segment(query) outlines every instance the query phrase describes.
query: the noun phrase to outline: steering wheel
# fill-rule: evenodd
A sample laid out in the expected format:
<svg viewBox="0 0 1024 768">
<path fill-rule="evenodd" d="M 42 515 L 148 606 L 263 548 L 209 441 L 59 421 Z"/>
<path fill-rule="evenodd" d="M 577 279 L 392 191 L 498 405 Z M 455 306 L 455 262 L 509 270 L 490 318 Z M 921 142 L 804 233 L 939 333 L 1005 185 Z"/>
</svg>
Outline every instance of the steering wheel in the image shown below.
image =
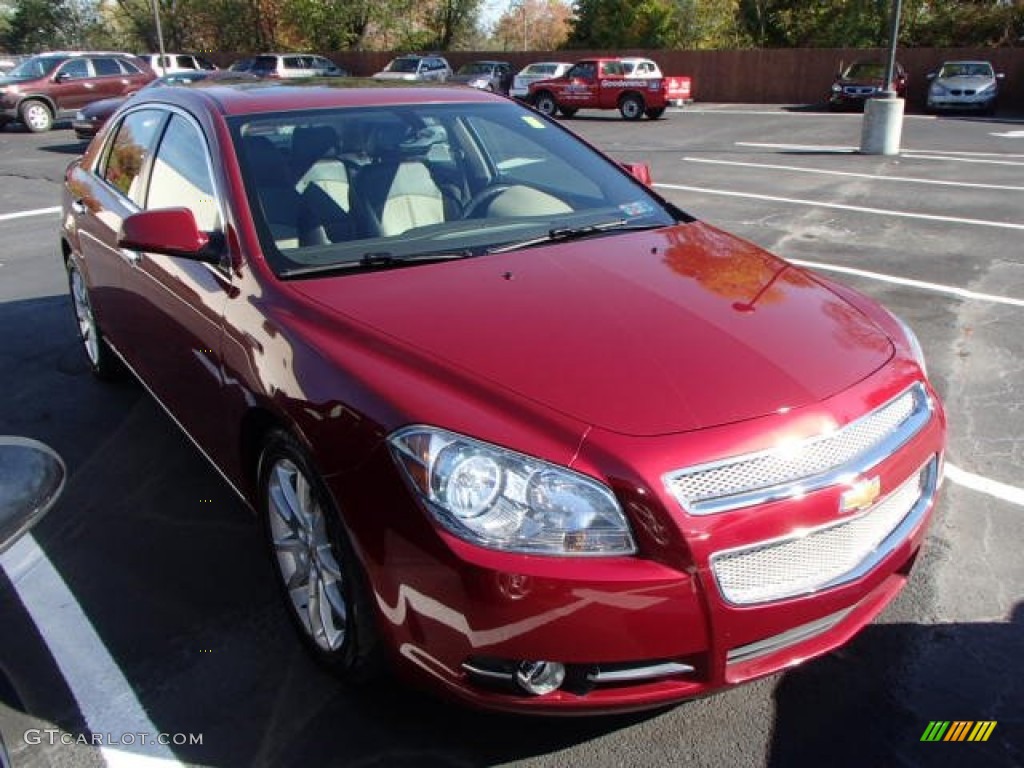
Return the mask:
<svg viewBox="0 0 1024 768">
<path fill-rule="evenodd" d="M 504 183 L 497 183 L 486 186 L 478 192 L 467 202 L 463 208 L 462 219 L 480 218 L 485 216 L 487 208 L 497 197 L 515 185 Z"/>
</svg>

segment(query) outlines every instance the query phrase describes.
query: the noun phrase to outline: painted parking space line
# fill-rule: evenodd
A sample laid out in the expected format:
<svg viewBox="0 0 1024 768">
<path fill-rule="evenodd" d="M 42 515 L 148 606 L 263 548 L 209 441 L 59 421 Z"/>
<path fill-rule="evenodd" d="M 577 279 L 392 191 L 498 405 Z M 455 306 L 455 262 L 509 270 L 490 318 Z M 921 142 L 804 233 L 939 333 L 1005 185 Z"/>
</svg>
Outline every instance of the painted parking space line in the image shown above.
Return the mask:
<svg viewBox="0 0 1024 768">
<path fill-rule="evenodd" d="M 904 148 L 900 150 L 901 157 L 916 158 L 922 155 L 974 158 L 988 158 L 1009 160 L 1016 159 L 1024 159 L 1024 154 L 946 150 L 918 149 Z M 735 142 L 735 146 L 742 146 L 756 148 L 790 150 L 800 152 L 832 152 L 859 153 L 859 147 L 844 145 L 823 145 L 780 143 L 750 142 Z"/>
<path fill-rule="evenodd" d="M 1001 160 L 978 157 L 926 154 L 916 154 L 902 155 L 915 160 L 926 160 L 977 164 L 1024 167 L 1024 161 L 1020 160 Z"/>
<path fill-rule="evenodd" d="M 49 215 L 61 212 L 61 206 L 52 207 L 8 213 L 4 214 L 0 214 L 0 222 L 10 220 L 35 216 Z"/>
<path fill-rule="evenodd" d="M 1006 502 L 1019 506 L 1024 506 L 1024 489 L 1019 488 L 969 472 L 947 462 L 944 469 L 946 478 L 957 484 L 969 489 L 989 495 Z"/>
<path fill-rule="evenodd" d="M 816 262 L 792 258 L 787 258 L 789 262 L 802 267 L 824 271 L 830 271 L 918 289 L 941 293 L 968 300 L 981 301 L 1017 307 L 1024 307 L 1024 299 L 982 293 L 958 287 L 896 276 L 855 268 Z"/>
<path fill-rule="evenodd" d="M 177 768 L 181 765 L 168 746 L 157 743 L 159 732 L 144 710 L 133 690 L 61 576 L 31 534 L 27 534 L 0 556 L 0 565 L 14 588 L 26 611 L 30 615 L 77 703 L 79 710 L 92 734 L 111 740 L 131 734 L 137 738 L 130 752 L 103 746 L 97 747 L 107 765 L 122 768 Z M 138 737 L 144 734 L 150 737 L 143 745 Z"/>
<path fill-rule="evenodd" d="M 1004 191 L 1024 191 L 1024 186 L 986 184 L 945 180 L 937 180 L 898 176 L 890 176 L 857 172 L 841 171 L 785 165 L 722 160 L 684 156 L 683 160 L 687 162 L 760 169 L 789 171 L 803 173 L 858 178 L 882 181 L 911 183 Z"/>
<path fill-rule="evenodd" d="M 959 217 L 954 217 L 894 210 L 802 199 L 693 186 L 662 183 L 654 183 L 654 187 L 659 188 L 713 195 L 761 200 L 788 204 L 847 211 L 899 218 L 903 218 L 1013 230 L 1024 230 L 1024 224 Z"/>
</svg>

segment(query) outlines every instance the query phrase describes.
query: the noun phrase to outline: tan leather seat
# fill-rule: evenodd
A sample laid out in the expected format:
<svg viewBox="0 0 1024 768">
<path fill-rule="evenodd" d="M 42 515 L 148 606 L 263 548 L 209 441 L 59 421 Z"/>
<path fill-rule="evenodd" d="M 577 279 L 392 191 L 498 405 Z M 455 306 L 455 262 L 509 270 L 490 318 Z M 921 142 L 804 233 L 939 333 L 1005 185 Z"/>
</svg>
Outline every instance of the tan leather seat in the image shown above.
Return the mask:
<svg viewBox="0 0 1024 768">
<path fill-rule="evenodd" d="M 427 165 L 421 159 L 404 155 L 402 143 L 410 137 L 406 127 L 398 124 L 377 128 L 370 137 L 368 151 L 373 161 L 359 170 L 351 189 L 352 211 L 355 215 L 357 230 L 364 236 L 393 236 L 414 228 L 446 221 L 446 196 L 433 178 Z"/>
</svg>

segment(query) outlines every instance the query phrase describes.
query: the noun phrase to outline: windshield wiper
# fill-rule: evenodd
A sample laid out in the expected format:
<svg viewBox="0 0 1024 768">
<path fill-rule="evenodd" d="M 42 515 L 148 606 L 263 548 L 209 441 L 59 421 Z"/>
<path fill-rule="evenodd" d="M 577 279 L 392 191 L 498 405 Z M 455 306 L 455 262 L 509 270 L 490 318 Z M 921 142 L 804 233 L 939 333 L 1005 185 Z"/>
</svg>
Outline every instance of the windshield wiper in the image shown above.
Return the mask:
<svg viewBox="0 0 1024 768">
<path fill-rule="evenodd" d="M 552 228 L 544 235 L 491 248 L 487 250 L 487 254 L 498 254 L 552 242 L 579 239 L 613 230 L 630 231 L 639 231 L 658 228 L 663 225 L 636 225 L 628 226 L 628 219 L 617 219 L 578 227 L 570 227 Z"/>
<path fill-rule="evenodd" d="M 374 270 L 403 266 L 409 264 L 422 264 L 471 258 L 476 254 L 468 250 L 454 251 L 417 253 L 406 255 L 396 255 L 389 252 L 369 252 L 362 255 L 359 259 L 355 260 L 297 267 L 284 270 L 279 274 L 283 278 L 289 278 L 328 274 L 334 272 Z"/>
</svg>

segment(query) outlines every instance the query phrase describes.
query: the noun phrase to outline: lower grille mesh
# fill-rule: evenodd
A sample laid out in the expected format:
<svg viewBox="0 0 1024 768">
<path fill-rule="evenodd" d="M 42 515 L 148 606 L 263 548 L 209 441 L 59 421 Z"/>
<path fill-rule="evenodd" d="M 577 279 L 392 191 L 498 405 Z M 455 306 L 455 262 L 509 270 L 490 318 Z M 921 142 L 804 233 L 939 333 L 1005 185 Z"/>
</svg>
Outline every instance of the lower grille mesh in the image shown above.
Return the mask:
<svg viewBox="0 0 1024 768">
<path fill-rule="evenodd" d="M 870 509 L 860 515 L 798 536 L 713 555 L 711 559 L 711 569 L 724 597 L 733 604 L 751 604 L 781 599 L 811 592 L 840 583 L 874 554 L 878 548 L 920 502 L 929 500 L 934 484 L 935 460 Z"/>
</svg>

